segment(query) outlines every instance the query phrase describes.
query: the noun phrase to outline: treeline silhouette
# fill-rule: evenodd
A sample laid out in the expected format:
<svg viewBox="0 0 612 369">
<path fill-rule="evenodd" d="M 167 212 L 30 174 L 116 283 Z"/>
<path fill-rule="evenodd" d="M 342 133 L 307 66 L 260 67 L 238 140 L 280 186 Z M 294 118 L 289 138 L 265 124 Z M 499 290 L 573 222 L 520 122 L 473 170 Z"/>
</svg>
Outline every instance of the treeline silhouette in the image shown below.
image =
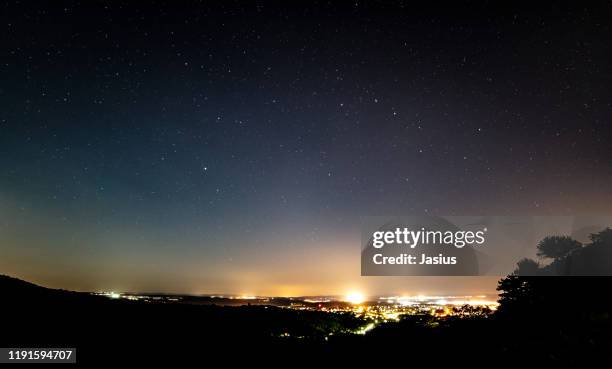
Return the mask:
<svg viewBox="0 0 612 369">
<path fill-rule="evenodd" d="M 548 264 L 543 265 L 538 261 L 527 258 L 520 260 L 514 274 L 524 276 L 607 276 L 612 275 L 612 229 L 606 227 L 603 231 L 589 235 L 590 242 L 584 245 L 568 236 L 552 236 L 544 238 L 537 246 L 537 254 L 544 262 L 552 261 Z"/>
</svg>

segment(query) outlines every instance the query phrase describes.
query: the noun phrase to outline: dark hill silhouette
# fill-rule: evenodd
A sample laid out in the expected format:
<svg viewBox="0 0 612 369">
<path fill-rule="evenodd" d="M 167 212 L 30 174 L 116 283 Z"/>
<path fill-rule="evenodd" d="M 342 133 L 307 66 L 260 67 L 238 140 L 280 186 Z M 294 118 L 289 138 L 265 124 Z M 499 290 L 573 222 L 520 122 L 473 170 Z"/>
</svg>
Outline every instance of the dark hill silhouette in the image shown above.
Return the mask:
<svg viewBox="0 0 612 369">
<path fill-rule="evenodd" d="M 607 228 L 599 232 L 591 234 L 589 238 L 591 242 L 584 245 L 568 237 L 546 237 L 538 246 L 542 254 L 553 260 L 547 265 L 528 259 L 519 260 L 517 270 L 511 275 L 499 282 L 498 289 L 500 293 L 500 307 L 496 314 L 497 324 L 514 336 L 517 347 L 531 347 L 537 344 L 539 352 L 543 352 L 560 363 L 572 362 L 578 365 L 603 357 L 610 359 L 611 354 L 609 349 L 612 345 L 612 297 L 609 292 L 612 283 L 612 230 Z"/>
<path fill-rule="evenodd" d="M 25 281 L 5 275 L 0 275 L 0 289 L 3 293 L 3 297 L 9 298 L 23 302 L 33 303 L 38 302 L 71 302 L 69 301 L 80 302 L 102 303 L 109 300 L 102 296 L 98 296 L 87 293 L 77 292 L 60 289 L 52 289 L 44 287 Z"/>
<path fill-rule="evenodd" d="M 308 360 L 317 363 L 337 360 L 344 365 L 368 363 L 371 359 L 379 365 L 386 362 L 463 365 L 519 365 L 530 364 L 583 365 L 600 360 L 610 360 L 612 342 L 611 305 L 607 293 L 611 279 L 599 277 L 573 278 L 521 277 L 511 276 L 500 281 L 501 307 L 493 316 L 482 315 L 469 318 L 439 318 L 428 315 L 406 316 L 399 321 L 381 324 L 364 336 L 345 333 L 359 327 L 364 322 L 350 315 L 334 315 L 329 313 L 300 311 L 264 306 L 227 307 L 176 303 L 150 303 L 107 298 L 86 293 L 49 289 L 13 278 L 0 275 L 0 291 L 3 321 L 0 347 L 77 347 L 77 362 L 88 364 L 117 364 L 121 362 L 153 364 L 192 361 L 205 364 L 216 358 L 252 365 L 254 361 L 285 366 L 298 360 Z M 283 356 L 289 356 L 291 361 L 283 361 Z"/>
<path fill-rule="evenodd" d="M 196 357 L 205 353 L 212 355 L 218 354 L 223 349 L 231 348 L 245 354 L 244 359 L 249 357 L 246 352 L 261 354 L 265 350 L 284 348 L 299 351 L 322 342 L 325 335 L 331 332 L 340 335 L 349 330 L 357 330 L 364 322 L 349 314 L 330 314 L 322 312 L 298 311 L 267 306 L 228 307 L 177 303 L 153 303 L 115 299 L 84 293 L 44 288 L 24 281 L 6 276 L 0 276 L 0 287 L 3 321 L 0 347 L 76 347 L 80 362 L 100 362 L 113 363 L 119 359 L 131 362 L 149 361 L 152 354 L 164 353 L 153 360 Z M 104 353 L 112 349 L 112 354 L 101 358 L 98 353 Z M 300 346 L 293 343 L 300 337 Z"/>
</svg>

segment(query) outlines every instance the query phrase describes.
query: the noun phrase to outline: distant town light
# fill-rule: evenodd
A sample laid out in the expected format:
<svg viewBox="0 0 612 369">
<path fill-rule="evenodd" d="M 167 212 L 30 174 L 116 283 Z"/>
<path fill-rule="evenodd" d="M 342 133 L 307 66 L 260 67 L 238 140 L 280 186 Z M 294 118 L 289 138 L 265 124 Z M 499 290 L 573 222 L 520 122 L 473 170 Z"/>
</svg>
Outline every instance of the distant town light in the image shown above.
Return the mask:
<svg viewBox="0 0 612 369">
<path fill-rule="evenodd" d="M 351 292 L 346 295 L 345 300 L 347 302 L 354 304 L 360 304 L 364 302 L 365 302 L 366 298 L 365 297 L 362 293 L 356 292 Z"/>
</svg>

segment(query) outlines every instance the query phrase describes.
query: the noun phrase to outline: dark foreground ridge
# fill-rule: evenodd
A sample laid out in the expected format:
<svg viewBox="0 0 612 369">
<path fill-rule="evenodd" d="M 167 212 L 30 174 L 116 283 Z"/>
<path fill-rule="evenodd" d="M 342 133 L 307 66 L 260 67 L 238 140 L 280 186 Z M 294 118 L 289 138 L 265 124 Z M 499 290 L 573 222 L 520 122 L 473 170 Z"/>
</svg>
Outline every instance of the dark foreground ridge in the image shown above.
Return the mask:
<svg viewBox="0 0 612 369">
<path fill-rule="evenodd" d="M 206 306 L 181 303 L 156 303 L 112 299 L 85 293 L 49 289 L 6 276 L 0 276 L 3 311 L 1 347 L 76 347 L 80 364 L 132 362 L 175 362 L 188 360 L 205 363 L 216 358 L 230 362 L 258 362 L 279 363 L 283 356 L 290 355 L 295 360 L 338 360 L 345 363 L 386 362 L 487 365 L 498 363 L 524 365 L 539 363 L 579 365 L 609 358 L 612 345 L 611 307 L 609 293 L 610 277 L 508 277 L 500 282 L 500 310 L 491 316 L 453 317 L 437 317 L 426 315 L 407 316 L 397 322 L 383 324 L 363 335 L 352 333 L 364 322 L 349 314 L 291 310 L 270 306 L 246 306 L 236 307 Z"/>
</svg>

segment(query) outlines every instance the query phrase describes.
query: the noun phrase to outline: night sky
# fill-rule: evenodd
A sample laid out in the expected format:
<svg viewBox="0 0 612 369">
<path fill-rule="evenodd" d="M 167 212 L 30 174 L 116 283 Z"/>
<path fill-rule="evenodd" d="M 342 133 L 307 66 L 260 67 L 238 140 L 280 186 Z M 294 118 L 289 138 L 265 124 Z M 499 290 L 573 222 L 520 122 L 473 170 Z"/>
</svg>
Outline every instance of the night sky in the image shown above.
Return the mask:
<svg viewBox="0 0 612 369">
<path fill-rule="evenodd" d="M 496 8 L 494 2 L 471 2 L 450 7 L 439 2 L 427 9 L 406 3 L 351 2 L 342 4 L 285 5 L 265 2 L 194 3 L 187 5 L 157 2 L 146 7 L 112 2 L 29 2 L 0 4 L 0 272 L 49 286 L 80 290 L 170 291 L 192 293 L 239 293 L 279 295 L 338 294 L 354 289 L 370 294 L 397 293 L 492 293 L 497 278 L 455 278 L 360 277 L 360 215 L 545 215 L 612 214 L 612 4 L 603 1 L 587 8 L 546 5 Z"/>
</svg>

